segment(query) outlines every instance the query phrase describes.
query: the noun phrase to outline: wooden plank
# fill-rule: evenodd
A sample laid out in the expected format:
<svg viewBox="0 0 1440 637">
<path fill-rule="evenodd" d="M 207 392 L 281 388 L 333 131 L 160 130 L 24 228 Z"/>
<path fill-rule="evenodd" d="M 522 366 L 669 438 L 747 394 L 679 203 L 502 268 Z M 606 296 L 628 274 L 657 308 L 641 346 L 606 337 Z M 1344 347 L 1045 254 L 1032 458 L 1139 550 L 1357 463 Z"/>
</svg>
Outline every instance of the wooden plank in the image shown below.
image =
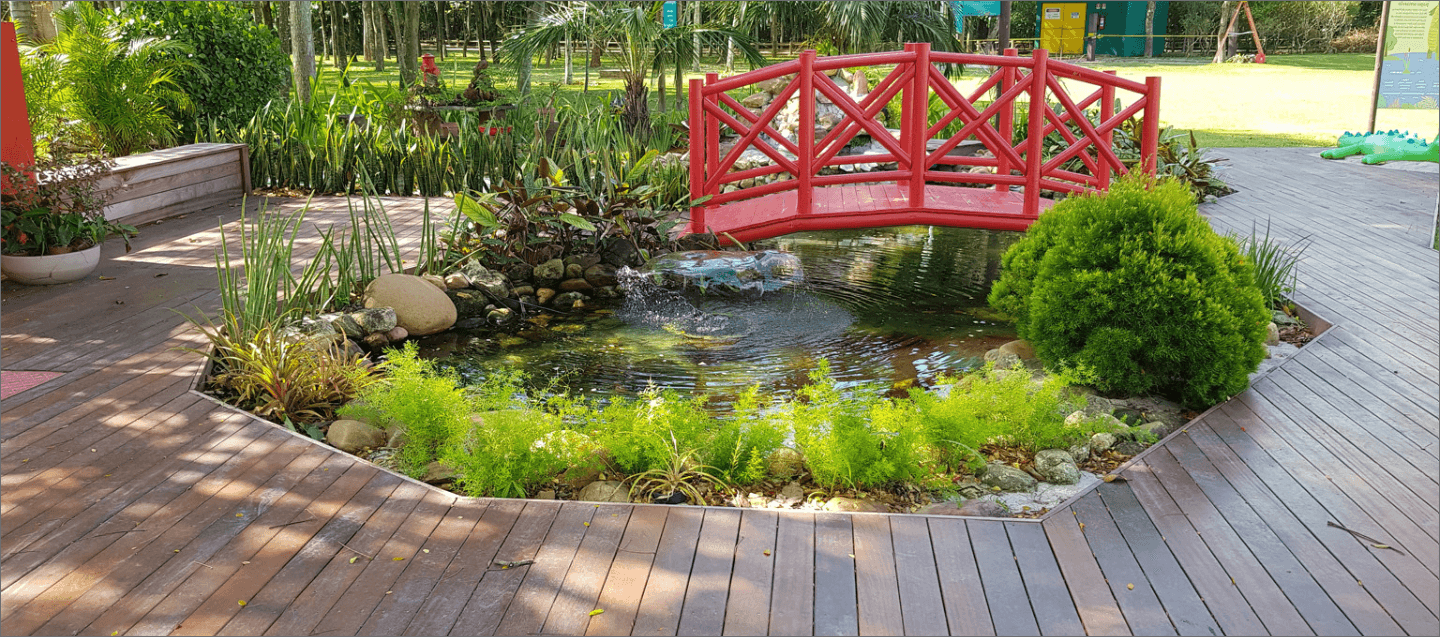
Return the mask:
<svg viewBox="0 0 1440 637">
<path fill-rule="evenodd" d="M 405 635 L 447 635 L 494 560 L 506 536 L 515 525 L 525 507 L 524 501 L 498 499 L 491 502 L 448 567 L 427 596 L 415 617 L 405 630 Z"/>
<path fill-rule="evenodd" d="M 1218 555 L 1239 542 L 1226 542 L 1223 548 L 1211 549 L 1207 542 L 1220 542 L 1224 538 L 1217 529 L 1206 527 L 1217 536 L 1201 536 L 1154 474 L 1146 461 L 1130 467 L 1125 473 L 1135 495 L 1217 622 L 1230 634 L 1267 634 L 1271 632 L 1259 616 L 1263 614 L 1281 626 L 1300 629 L 1298 633 L 1284 632 L 1279 634 L 1310 634 L 1309 629 L 1280 593 L 1278 602 L 1273 598 L 1279 589 L 1253 591 L 1256 596 L 1255 605 L 1237 590 L 1240 577 L 1256 588 L 1265 576 L 1252 556 L 1241 546 L 1246 555 Z M 1218 559 L 1228 559 L 1234 570 L 1227 570 Z M 1192 501 L 1188 505 L 1199 508 L 1200 503 Z M 1156 454 L 1164 453 L 1163 447 L 1156 450 Z"/>
<path fill-rule="evenodd" d="M 940 584 L 947 622 L 950 634 L 981 635 L 996 635 L 966 525 L 961 519 L 929 518 L 927 522 L 935 551 L 937 574 Z"/>
<path fill-rule="evenodd" d="M 141 184 L 197 171 L 202 171 L 216 167 L 225 166 L 232 167 L 238 174 L 240 163 L 238 148 L 198 155 L 169 162 L 122 168 L 118 168 L 96 182 L 96 188 L 106 192 L 108 200 L 120 200 L 129 190 Z"/>
<path fill-rule="evenodd" d="M 501 635 L 521 635 L 538 634 L 541 630 L 572 563 L 590 522 L 597 509 L 592 504 L 577 502 L 565 502 L 561 508 L 535 558 L 535 563 L 526 569 L 525 577 L 494 634 Z"/>
<path fill-rule="evenodd" d="M 815 579 L 815 519 L 813 513 L 782 511 L 779 516 L 776 542 L 773 592 L 770 602 L 769 635 L 811 635 L 814 631 L 813 616 L 816 584 Z"/>
<path fill-rule="evenodd" d="M 677 631 L 677 635 L 719 635 L 723 631 L 726 604 L 741 516 L 740 510 L 705 509 L 704 518 Z"/>
<path fill-rule="evenodd" d="M 608 573 L 596 604 L 596 608 L 603 609 L 604 613 L 591 617 L 585 631 L 589 635 L 625 635 L 631 633 L 660 541 L 669 509 L 661 507 L 638 507 L 632 512 L 620 544 L 620 548 Z"/>
<path fill-rule="evenodd" d="M 316 635 L 355 635 L 382 600 L 409 563 L 416 559 L 422 544 L 457 499 L 454 495 L 436 489 L 427 493 L 412 514 L 407 517 L 394 535 L 376 555 L 390 556 L 390 559 L 367 560 L 363 569 L 343 595 L 310 632 Z M 405 558 L 398 561 L 394 557 Z"/>
<path fill-rule="evenodd" d="M 405 568 L 393 585 L 359 630 L 358 634 L 373 635 L 398 635 L 406 628 L 448 567 L 487 508 L 487 501 L 474 499 L 458 499 L 421 547 L 421 552 L 405 562 Z"/>
<path fill-rule="evenodd" d="M 890 518 L 895 563 L 905 635 L 934 635 L 949 634 L 946 617 L 936 610 L 944 608 L 936 562 L 935 552 L 926 519 L 919 517 L 908 517 L 899 516 Z"/>
<path fill-rule="evenodd" d="M 1172 494 L 1190 493 L 1188 500 L 1195 497 L 1194 488 L 1202 491 L 1212 509 L 1201 514 L 1186 511 L 1212 547 L 1216 547 L 1212 533 L 1205 531 L 1211 520 L 1224 521 L 1264 567 L 1265 574 L 1271 577 L 1315 634 L 1358 634 L 1355 628 L 1295 556 L 1274 533 L 1266 522 L 1229 484 L 1193 440 L 1202 424 L 1191 423 L 1189 434 L 1170 439 L 1163 452 L 1146 458 Z M 1288 517 L 1288 510 L 1266 509 L 1265 518 Z M 1180 471 L 1188 472 L 1183 477 L 1194 481 L 1189 485 L 1169 479 Z M 1272 623 L 1268 609 L 1260 616 L 1269 628 Z M 1247 592 L 1247 599 L 1255 599 Z M 1203 521 L 1196 515 L 1204 515 Z"/>
<path fill-rule="evenodd" d="M 494 566 L 494 562 L 520 562 L 535 559 L 541 544 L 554 523 L 561 506 L 559 502 L 528 501 L 515 524 L 496 553 L 494 561 L 489 563 L 474 592 L 450 630 L 452 635 L 493 635 L 531 566 L 508 567 Z"/>
<path fill-rule="evenodd" d="M 725 613 L 723 635 L 762 635 L 768 633 L 772 585 L 774 574 L 774 554 L 777 539 L 778 517 L 774 511 L 747 509 L 742 514 L 740 527 Z"/>
<path fill-rule="evenodd" d="M 128 181 L 127 186 L 110 191 L 107 201 L 107 208 L 126 201 L 146 197 L 190 185 L 219 179 L 234 178 L 239 184 L 240 165 L 233 156 L 230 161 L 206 166 L 186 166 L 183 172 L 163 176 L 149 177 L 137 177 Z M 182 166 L 182 164 L 172 164 L 169 166 Z"/>
<path fill-rule="evenodd" d="M 542 632 L 546 634 L 579 635 L 584 633 L 614 559 L 633 508 L 627 505 L 612 504 L 608 505 L 591 505 L 595 510 L 591 523 L 576 553 L 574 561 L 546 618 Z"/>
<path fill-rule="evenodd" d="M 1176 630 L 1145 573 L 1098 494 L 1093 491 L 1071 505 L 1071 509 L 1088 545 L 1098 564 L 1131 632 L 1141 635 L 1176 635 Z"/>
<path fill-rule="evenodd" d="M 880 515 L 852 515 L 852 525 L 854 534 L 859 631 L 861 635 L 904 635 L 905 630 L 900 601 L 894 550 L 888 518 Z"/>
<path fill-rule="evenodd" d="M 1150 517 L 1137 500 L 1127 483 L 1108 483 L 1100 486 L 1097 490 L 1116 525 L 1174 626 L 1181 635 L 1196 635 L 1219 634 L 1223 631 L 1198 593 Z M 1093 537 L 1090 545 L 1095 548 Z"/>
<path fill-rule="evenodd" d="M 966 523 L 995 632 L 1001 635 L 1041 635 L 1040 630 L 1005 529 L 1002 522 L 974 520 Z"/>
<path fill-rule="evenodd" d="M 813 618 L 815 635 L 859 635 L 855 545 L 853 539 L 852 516 L 835 513 L 817 513 L 815 519 L 815 604 Z"/>
<path fill-rule="evenodd" d="M 108 220 L 124 221 L 143 212 L 167 207 L 231 190 L 238 194 L 242 187 L 239 174 L 232 174 L 202 182 L 183 186 L 151 195 L 116 203 L 105 208 L 105 215 Z"/>
<path fill-rule="evenodd" d="M 1041 525 L 1028 523 L 1004 523 L 1038 625 L 1042 635 L 1061 635 L 1082 634 L 1084 630 L 1070 590 L 1061 574 L 1055 557 Z"/>
<path fill-rule="evenodd" d="M 1131 635 L 1130 631 L 1115 599 L 1107 587 L 1098 586 L 1105 578 L 1074 516 L 1062 508 L 1043 522 L 1043 528 L 1064 581 L 1075 606 L 1085 634 L 1090 635 Z"/>
<path fill-rule="evenodd" d="M 677 630 L 700 534 L 704 513 L 702 509 L 683 507 L 669 510 L 654 562 L 641 599 L 632 631 L 632 635 L 674 635 Z"/>
</svg>

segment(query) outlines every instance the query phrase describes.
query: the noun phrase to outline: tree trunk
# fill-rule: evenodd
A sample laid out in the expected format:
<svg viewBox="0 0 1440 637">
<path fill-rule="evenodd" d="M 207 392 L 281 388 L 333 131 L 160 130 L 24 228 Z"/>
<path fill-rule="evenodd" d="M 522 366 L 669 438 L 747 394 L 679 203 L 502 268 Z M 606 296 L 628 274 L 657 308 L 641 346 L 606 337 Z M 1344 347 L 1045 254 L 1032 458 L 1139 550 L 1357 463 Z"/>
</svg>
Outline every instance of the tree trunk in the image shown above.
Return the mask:
<svg viewBox="0 0 1440 637">
<path fill-rule="evenodd" d="M 292 54 L 293 50 L 292 44 L 291 19 L 290 1 L 286 1 L 281 4 L 275 12 L 275 24 L 274 29 L 280 40 L 282 50 L 287 56 Z"/>
<path fill-rule="evenodd" d="M 609 42 L 593 42 L 591 48 L 591 57 L 589 65 L 593 68 L 598 68 L 602 66 L 603 62 L 602 56 L 608 43 Z"/>
<path fill-rule="evenodd" d="M 1003 54 L 1005 49 L 1011 48 L 1010 36 L 1011 20 L 1011 0 L 1002 0 L 1000 8 L 1000 13 L 997 26 L 998 30 L 998 43 L 999 53 Z"/>
<path fill-rule="evenodd" d="M 1145 36 L 1146 34 L 1144 53 L 1145 57 L 1153 57 L 1154 53 L 1153 43 L 1154 25 L 1154 17 L 1156 9 L 1156 4 L 1155 0 L 1149 0 L 1147 3 L 1147 9 L 1145 21 Z"/>
<path fill-rule="evenodd" d="M 343 31 L 340 11 L 342 3 L 331 0 L 329 9 L 331 28 L 331 51 L 334 56 L 334 68 L 344 70 L 347 66 L 347 48 Z"/>
<path fill-rule="evenodd" d="M 448 32 L 447 13 L 448 3 L 441 0 L 436 0 L 435 5 L 437 17 L 437 41 L 439 52 L 438 56 L 440 60 L 446 59 L 446 52 L 449 36 Z"/>
<path fill-rule="evenodd" d="M 374 28 L 375 56 L 375 70 L 381 72 L 385 71 L 385 60 L 389 54 L 388 19 L 388 13 L 381 4 L 371 1 L 370 5 L 372 14 L 372 24 Z"/>
<path fill-rule="evenodd" d="M 779 44 L 777 16 L 773 6 L 770 10 L 770 21 L 771 58 L 778 58 L 779 54 Z"/>
<path fill-rule="evenodd" d="M 270 1 L 262 1 L 258 3 L 260 11 L 261 22 L 268 28 L 274 28 L 274 18 Z"/>
<path fill-rule="evenodd" d="M 1217 34 L 1216 47 L 1216 51 L 1212 60 L 1213 63 L 1221 63 L 1225 61 L 1225 42 L 1227 34 L 1229 9 L 1230 1 L 1226 0 L 1222 4 L 1220 25 Z"/>
<path fill-rule="evenodd" d="M 17 38 L 22 42 L 34 42 L 37 34 L 31 2 L 27 0 L 11 0 L 9 3 L 11 15 L 15 23 Z"/>
<path fill-rule="evenodd" d="M 29 3 L 32 16 L 33 40 L 38 43 L 49 42 L 55 38 L 59 30 L 56 24 L 51 10 L 53 6 L 51 2 L 38 1 Z"/>
<path fill-rule="evenodd" d="M 328 55 L 328 48 L 329 38 L 326 31 L 326 7 L 324 2 L 320 3 L 318 16 L 314 16 L 314 9 L 312 9 L 312 17 L 317 17 L 318 27 L 318 37 L 311 35 L 318 42 L 319 64 L 323 64 L 323 62 Z"/>
<path fill-rule="evenodd" d="M 665 73 L 661 72 L 657 74 L 657 87 L 659 95 L 658 108 L 658 112 L 663 113 L 666 111 L 666 78 Z"/>
<path fill-rule="evenodd" d="M 701 45 L 700 36 L 697 32 L 692 38 L 692 44 L 694 51 L 694 57 L 692 65 L 692 72 L 699 73 L 701 70 Z M 691 0 L 692 8 L 692 25 L 698 27 L 702 22 L 702 15 L 700 2 L 697 0 Z"/>
<path fill-rule="evenodd" d="M 298 99 L 303 102 L 308 102 L 311 97 L 311 86 L 310 82 L 315 70 L 314 43 L 311 18 L 311 7 L 308 1 L 290 2 L 290 21 L 292 29 L 292 43 L 294 50 L 294 79 Z"/>
<path fill-rule="evenodd" d="M 563 84 L 570 85 L 574 83 L 574 76 L 572 56 L 572 38 L 570 32 L 567 30 L 563 46 Z"/>
<path fill-rule="evenodd" d="M 527 55 L 520 62 L 519 68 L 517 70 L 517 89 L 522 97 L 528 95 L 530 91 L 531 78 L 531 74 L 533 63 L 533 56 Z M 537 3 L 533 2 L 526 2 L 526 26 L 528 27 L 535 24 L 537 13 Z"/>
<path fill-rule="evenodd" d="M 461 38 L 462 48 L 462 57 L 468 57 L 469 41 L 470 37 L 473 32 L 473 8 L 463 5 L 465 17 L 464 24 L 464 32 Z"/>
<path fill-rule="evenodd" d="M 365 62 L 374 62 L 374 34 L 373 14 L 371 5 L 367 2 L 361 1 L 362 35 L 362 55 Z"/>
</svg>

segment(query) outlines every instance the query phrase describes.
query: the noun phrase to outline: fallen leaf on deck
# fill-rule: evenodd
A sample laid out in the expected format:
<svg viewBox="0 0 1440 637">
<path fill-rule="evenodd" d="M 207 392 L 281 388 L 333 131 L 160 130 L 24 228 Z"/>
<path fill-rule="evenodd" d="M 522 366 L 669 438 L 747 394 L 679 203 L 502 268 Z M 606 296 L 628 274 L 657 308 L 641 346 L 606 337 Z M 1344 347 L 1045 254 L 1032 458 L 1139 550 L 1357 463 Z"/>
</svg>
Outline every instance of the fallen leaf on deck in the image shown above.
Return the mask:
<svg viewBox="0 0 1440 637">
<path fill-rule="evenodd" d="M 598 609 L 598 608 L 589 612 L 589 616 L 594 616 L 605 613 L 604 609 Z"/>
</svg>

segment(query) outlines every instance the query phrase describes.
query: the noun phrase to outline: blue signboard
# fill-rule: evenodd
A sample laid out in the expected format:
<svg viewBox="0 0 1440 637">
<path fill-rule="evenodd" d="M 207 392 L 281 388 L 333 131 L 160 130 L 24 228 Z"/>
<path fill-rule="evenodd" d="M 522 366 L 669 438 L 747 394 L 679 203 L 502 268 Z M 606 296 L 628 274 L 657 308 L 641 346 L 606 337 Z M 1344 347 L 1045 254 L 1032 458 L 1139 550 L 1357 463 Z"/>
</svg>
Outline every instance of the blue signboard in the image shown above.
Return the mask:
<svg viewBox="0 0 1440 637">
<path fill-rule="evenodd" d="M 668 0 L 662 4 L 662 27 L 668 29 L 677 27 L 678 2 L 675 0 Z"/>
</svg>

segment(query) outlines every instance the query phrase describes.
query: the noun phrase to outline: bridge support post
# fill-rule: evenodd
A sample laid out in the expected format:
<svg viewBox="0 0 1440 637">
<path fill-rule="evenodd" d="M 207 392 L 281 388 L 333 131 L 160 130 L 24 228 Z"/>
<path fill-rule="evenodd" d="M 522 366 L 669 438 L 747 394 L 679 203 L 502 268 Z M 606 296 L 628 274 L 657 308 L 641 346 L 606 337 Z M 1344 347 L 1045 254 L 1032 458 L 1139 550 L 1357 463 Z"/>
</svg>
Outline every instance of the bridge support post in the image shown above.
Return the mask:
<svg viewBox="0 0 1440 637">
<path fill-rule="evenodd" d="M 1101 87 L 1101 95 L 1099 109 L 1099 117 L 1101 126 L 1115 115 L 1115 89 L 1113 85 L 1107 84 Z M 1097 188 L 1103 191 L 1108 189 L 1111 179 L 1111 169 L 1110 164 L 1097 154 L 1098 165 Z M 1101 134 L 1101 143 L 1104 147 L 1113 149 L 1113 131 L 1108 131 Z M 1104 72 L 1112 76 L 1118 74 L 1113 69 Z"/>
<path fill-rule="evenodd" d="M 814 64 L 817 52 L 811 48 L 801 52 L 800 61 L 798 102 L 799 108 L 798 145 L 800 152 L 797 158 L 797 166 L 799 174 L 795 176 L 797 181 L 797 215 L 810 215 L 813 211 L 813 192 L 812 177 L 816 171 L 814 164 L 815 152 L 816 97 L 814 90 Z"/>
<path fill-rule="evenodd" d="M 704 192 L 704 185 L 707 180 L 705 158 L 706 141 L 705 136 L 705 119 L 702 103 L 704 81 L 698 78 L 689 80 L 689 143 L 690 151 L 689 155 L 690 195 L 692 202 L 698 200 L 709 193 Z M 705 226 L 705 205 L 691 205 L 690 212 L 689 232 L 693 234 L 703 233 Z"/>
<path fill-rule="evenodd" d="M 1141 149 L 1142 164 L 1144 172 L 1152 176 L 1156 174 L 1159 125 L 1160 93 L 1161 77 L 1147 77 L 1145 81 L 1146 87 L 1146 103 L 1144 109 L 1144 116 Z"/>
<path fill-rule="evenodd" d="M 1007 105 L 1002 106 L 998 114 L 997 129 L 1007 145 L 1013 145 L 1015 106 L 1015 101 L 1011 100 Z M 1017 69 L 1012 66 L 1005 66 L 1000 70 L 1001 78 L 997 95 L 997 99 L 1013 88 L 1017 81 Z M 1007 156 L 999 152 L 995 153 L 998 163 L 996 174 L 1001 177 L 1010 175 L 1012 169 Z M 1018 57 L 1018 50 L 1014 48 L 1006 48 L 1003 53 L 1006 57 Z M 1009 192 L 1010 185 L 1001 183 L 994 186 L 996 192 Z"/>
<path fill-rule="evenodd" d="M 915 94 L 911 101 L 910 118 L 904 124 L 909 137 L 909 146 L 911 157 L 911 175 L 908 192 L 908 203 L 913 210 L 925 207 L 925 174 L 928 167 L 927 145 L 928 141 L 928 122 L 930 54 L 930 42 L 922 42 L 913 44 L 914 62 L 914 77 L 912 86 L 907 89 Z"/>
<path fill-rule="evenodd" d="M 718 117 L 711 115 L 703 118 L 705 125 L 705 138 L 704 143 L 705 155 L 704 164 L 707 168 L 706 173 L 719 170 L 720 121 Z M 707 73 L 704 82 L 704 86 L 712 86 L 717 82 L 719 77 L 717 73 Z M 706 102 L 717 110 L 719 109 L 719 101 L 718 94 L 705 96 Z M 721 186 L 717 185 L 712 193 L 705 194 L 719 195 Z M 701 233 L 709 231 L 703 224 L 700 228 Z"/>
<path fill-rule="evenodd" d="M 1026 182 L 1023 198 L 1023 214 L 1029 217 L 1037 217 L 1039 213 L 1043 140 L 1046 79 L 1048 75 L 1048 50 L 1036 48 L 1032 51 L 1033 64 L 1030 76 L 1029 97 L 1027 124 L 1028 131 L 1025 174 Z"/>
</svg>

